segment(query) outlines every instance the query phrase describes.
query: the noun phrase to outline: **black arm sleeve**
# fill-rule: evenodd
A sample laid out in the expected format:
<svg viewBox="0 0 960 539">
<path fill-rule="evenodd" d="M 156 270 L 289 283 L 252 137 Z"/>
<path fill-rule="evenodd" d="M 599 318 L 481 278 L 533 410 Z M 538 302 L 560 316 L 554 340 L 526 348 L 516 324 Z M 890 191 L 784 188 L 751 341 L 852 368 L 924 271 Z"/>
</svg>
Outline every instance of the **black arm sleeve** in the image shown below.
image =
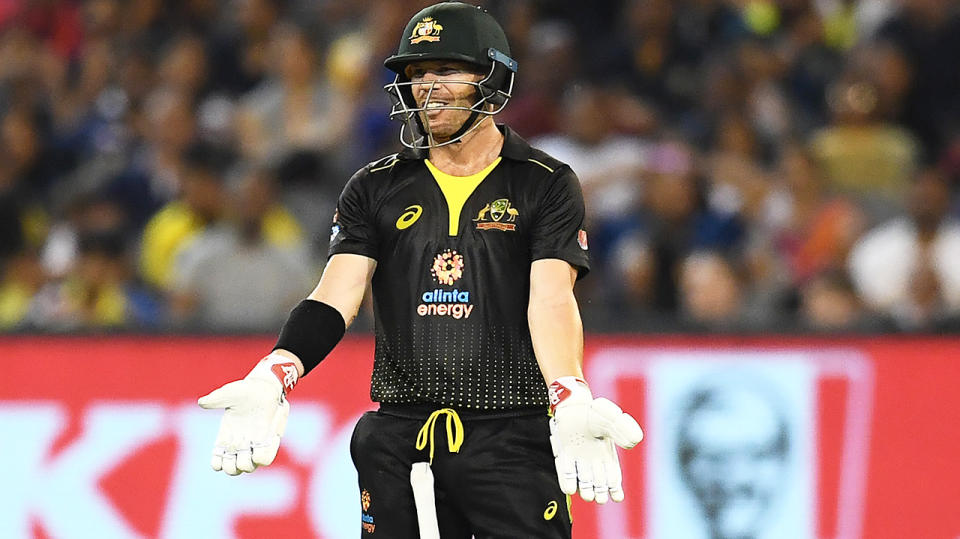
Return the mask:
<svg viewBox="0 0 960 539">
<path fill-rule="evenodd" d="M 303 362 L 304 376 L 320 363 L 332 350 L 345 334 L 345 321 L 337 309 L 323 302 L 306 299 L 300 302 L 291 312 L 281 330 L 274 349 L 284 349 L 296 355 Z"/>
</svg>

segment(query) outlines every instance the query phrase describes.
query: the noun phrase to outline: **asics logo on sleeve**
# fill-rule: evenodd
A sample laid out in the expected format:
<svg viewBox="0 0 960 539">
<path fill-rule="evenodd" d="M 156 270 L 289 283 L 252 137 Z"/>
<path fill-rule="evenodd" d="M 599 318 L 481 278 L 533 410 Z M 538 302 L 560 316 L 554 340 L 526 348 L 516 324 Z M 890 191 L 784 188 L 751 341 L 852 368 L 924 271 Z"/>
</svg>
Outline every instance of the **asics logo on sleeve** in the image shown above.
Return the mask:
<svg viewBox="0 0 960 539">
<path fill-rule="evenodd" d="M 399 230 L 403 230 L 413 225 L 419 218 L 422 212 L 422 207 L 419 205 L 412 205 L 404 209 L 404 213 L 400 215 L 396 222 L 396 228 Z"/>
</svg>

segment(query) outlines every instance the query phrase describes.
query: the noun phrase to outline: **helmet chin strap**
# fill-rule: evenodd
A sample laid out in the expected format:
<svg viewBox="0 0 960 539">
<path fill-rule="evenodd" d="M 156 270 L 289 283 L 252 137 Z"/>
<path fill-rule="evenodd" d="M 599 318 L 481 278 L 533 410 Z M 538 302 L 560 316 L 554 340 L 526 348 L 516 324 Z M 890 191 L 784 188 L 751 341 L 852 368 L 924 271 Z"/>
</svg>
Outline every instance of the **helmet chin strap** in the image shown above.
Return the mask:
<svg viewBox="0 0 960 539">
<path fill-rule="evenodd" d="M 458 130 L 450 136 L 448 140 L 442 143 L 438 144 L 435 138 L 429 128 L 429 121 L 424 130 L 429 142 L 428 147 L 437 147 L 441 145 L 446 145 L 458 143 L 462 137 L 475 128 L 478 123 L 478 117 L 481 115 L 479 110 L 473 109 L 471 113 Z M 483 100 L 479 89 L 475 89 L 476 98 L 474 103 L 479 103 Z M 432 86 L 425 102 L 429 102 L 433 88 Z M 419 122 L 422 126 L 424 122 Z"/>
<path fill-rule="evenodd" d="M 401 144 L 406 147 L 416 149 L 427 149 L 445 146 L 460 142 L 462 137 L 477 129 L 486 116 L 491 116 L 500 110 L 486 112 L 487 100 L 483 96 L 479 88 L 475 88 L 476 101 L 471 107 L 458 107 L 459 110 L 469 110 L 470 114 L 461 126 L 443 142 L 438 142 L 430 128 L 429 121 L 425 121 L 419 114 L 427 112 L 426 103 L 430 102 L 434 87 L 430 87 L 423 106 L 407 106 L 407 99 L 413 99 L 412 95 L 405 95 L 402 86 L 411 86 L 410 82 L 398 82 L 399 76 L 393 83 L 384 87 L 394 97 L 395 103 L 391 118 L 403 117 L 399 137 Z"/>
<path fill-rule="evenodd" d="M 446 144 L 450 144 L 459 142 L 459 139 L 472 129 L 477 122 L 478 116 L 481 114 L 477 111 L 473 111 L 463 124 L 455 133 L 450 136 L 449 140 L 444 143 Z M 431 133 L 427 135 L 432 143 L 436 142 L 436 140 Z M 436 145 L 431 144 L 432 148 Z"/>
</svg>

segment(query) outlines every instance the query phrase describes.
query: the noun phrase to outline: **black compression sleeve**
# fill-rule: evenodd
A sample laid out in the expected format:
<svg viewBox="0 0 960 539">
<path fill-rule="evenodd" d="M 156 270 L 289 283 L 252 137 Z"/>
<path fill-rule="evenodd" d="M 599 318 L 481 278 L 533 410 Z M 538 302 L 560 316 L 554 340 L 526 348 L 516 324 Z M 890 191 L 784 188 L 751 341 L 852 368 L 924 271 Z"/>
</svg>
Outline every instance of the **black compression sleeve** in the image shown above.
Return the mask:
<svg viewBox="0 0 960 539">
<path fill-rule="evenodd" d="M 323 302 L 306 299 L 300 302 L 291 312 L 280 333 L 274 349 L 284 349 L 296 355 L 302 362 L 305 375 L 323 360 L 343 337 L 345 333 L 345 321 L 337 309 Z"/>
</svg>

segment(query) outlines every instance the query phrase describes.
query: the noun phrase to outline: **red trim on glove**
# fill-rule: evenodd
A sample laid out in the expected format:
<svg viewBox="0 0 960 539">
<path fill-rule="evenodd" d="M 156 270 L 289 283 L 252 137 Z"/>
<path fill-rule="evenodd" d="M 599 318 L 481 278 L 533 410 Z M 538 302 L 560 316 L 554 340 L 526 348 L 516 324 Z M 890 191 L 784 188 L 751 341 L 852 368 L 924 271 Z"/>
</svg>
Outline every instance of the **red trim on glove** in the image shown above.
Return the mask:
<svg viewBox="0 0 960 539">
<path fill-rule="evenodd" d="M 291 362 L 278 363 L 271 365 L 271 371 L 277 378 L 283 387 L 285 395 L 286 394 L 293 390 L 298 381 L 299 376 L 298 375 L 297 368 L 294 362 L 290 361 Z"/>
<path fill-rule="evenodd" d="M 548 395 L 551 413 L 563 402 L 572 395 L 574 388 L 571 383 L 578 383 L 582 384 L 584 389 L 589 389 L 586 381 L 578 377 L 567 376 L 559 378 L 551 383 L 548 387 Z M 560 380 L 562 380 L 569 383 L 566 385 Z"/>
</svg>

